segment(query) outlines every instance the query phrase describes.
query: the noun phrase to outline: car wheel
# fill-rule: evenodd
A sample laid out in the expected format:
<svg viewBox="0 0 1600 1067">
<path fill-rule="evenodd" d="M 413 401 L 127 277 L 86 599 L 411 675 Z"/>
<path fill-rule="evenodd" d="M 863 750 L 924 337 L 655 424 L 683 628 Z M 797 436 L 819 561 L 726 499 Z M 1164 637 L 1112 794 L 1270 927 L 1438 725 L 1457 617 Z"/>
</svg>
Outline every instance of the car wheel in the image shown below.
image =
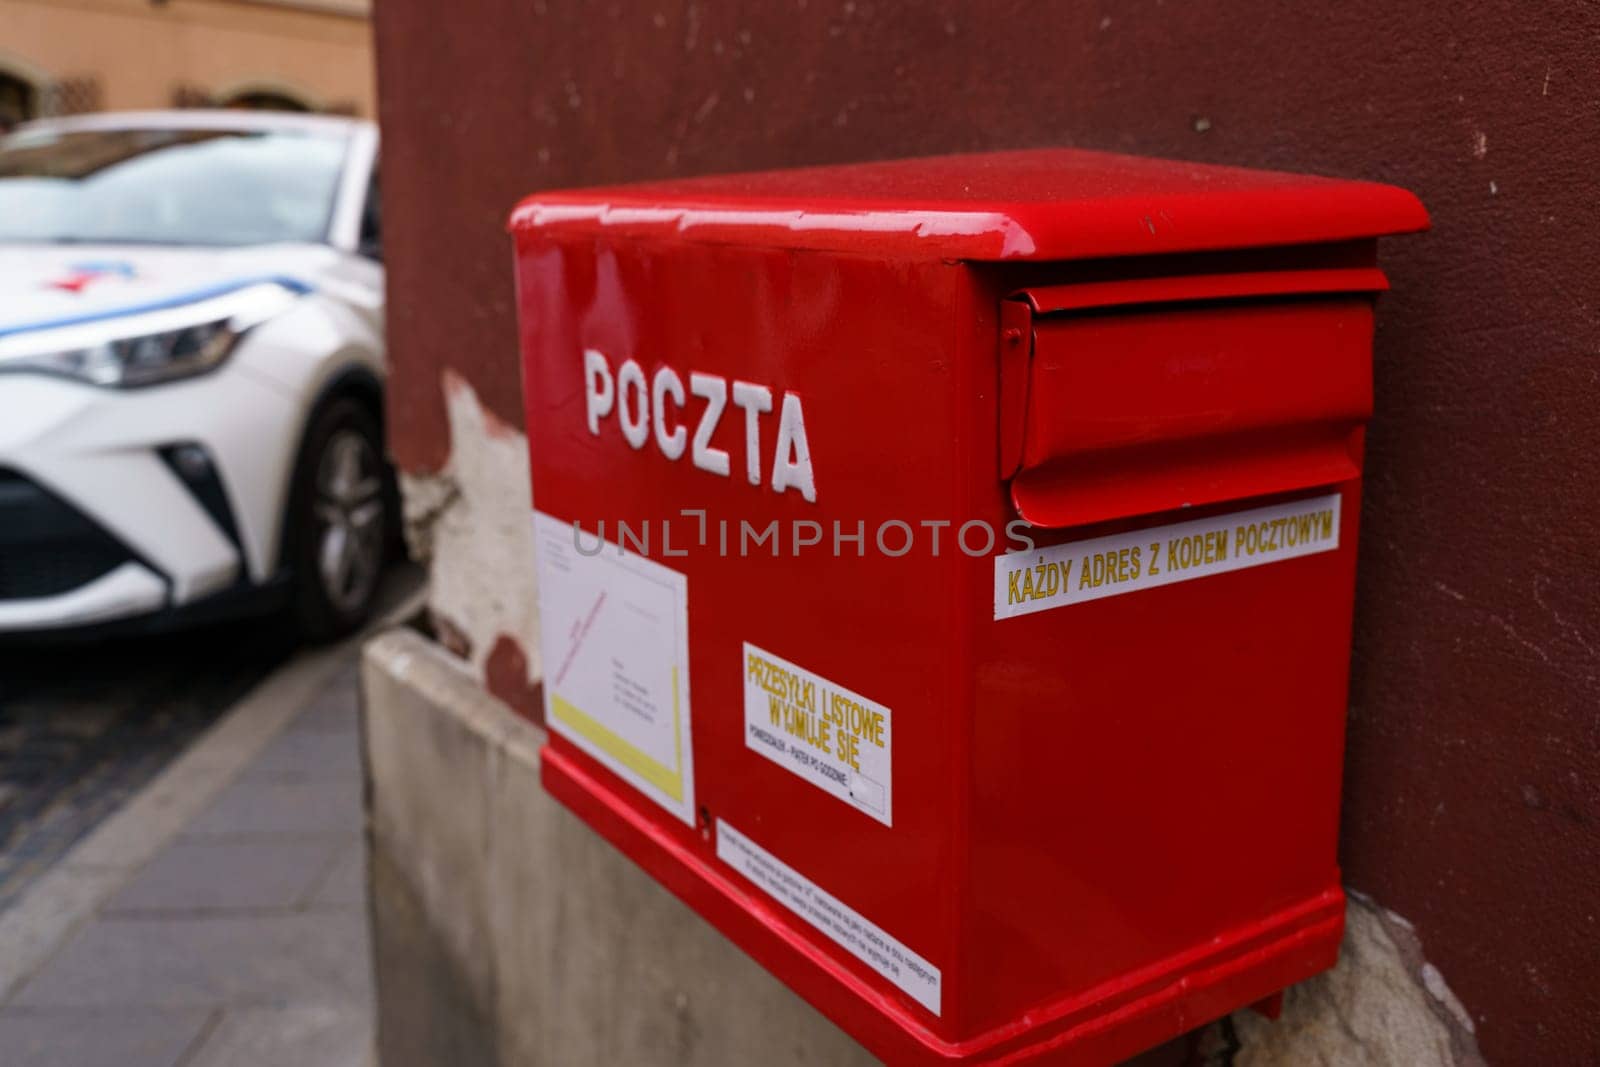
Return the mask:
<svg viewBox="0 0 1600 1067">
<path fill-rule="evenodd" d="M 321 641 L 350 631 L 368 617 L 387 555 L 393 519 L 387 469 L 382 456 L 376 419 L 356 401 L 341 398 L 318 411 L 305 438 L 291 496 L 290 541 L 294 620 L 303 636 Z"/>
</svg>

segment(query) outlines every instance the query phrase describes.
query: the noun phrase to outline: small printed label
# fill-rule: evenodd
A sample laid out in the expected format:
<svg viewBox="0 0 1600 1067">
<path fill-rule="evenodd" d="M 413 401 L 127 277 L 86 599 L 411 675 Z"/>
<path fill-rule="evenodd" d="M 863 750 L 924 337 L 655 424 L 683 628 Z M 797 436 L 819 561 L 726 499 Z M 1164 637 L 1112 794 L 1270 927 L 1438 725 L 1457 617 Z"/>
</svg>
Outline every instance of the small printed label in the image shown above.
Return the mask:
<svg viewBox="0 0 1600 1067">
<path fill-rule="evenodd" d="M 1339 544 L 1341 495 L 1336 494 L 1044 548 L 1036 552 L 1006 554 L 995 558 L 994 619 L 1003 619 L 1334 550 Z"/>
<path fill-rule="evenodd" d="M 717 856 L 820 932 L 852 954 L 936 1016 L 941 1013 L 941 971 L 874 924 L 724 822 L 717 819 Z"/>
<path fill-rule="evenodd" d="M 892 742 L 890 709 L 746 642 L 743 647 L 745 740 L 747 747 L 882 823 L 892 827 Z"/>
<path fill-rule="evenodd" d="M 687 638 L 687 580 L 684 574 L 585 534 L 581 549 L 571 524 L 535 510 L 534 527 L 546 717 L 549 727 L 688 824 L 695 825 Z"/>
</svg>

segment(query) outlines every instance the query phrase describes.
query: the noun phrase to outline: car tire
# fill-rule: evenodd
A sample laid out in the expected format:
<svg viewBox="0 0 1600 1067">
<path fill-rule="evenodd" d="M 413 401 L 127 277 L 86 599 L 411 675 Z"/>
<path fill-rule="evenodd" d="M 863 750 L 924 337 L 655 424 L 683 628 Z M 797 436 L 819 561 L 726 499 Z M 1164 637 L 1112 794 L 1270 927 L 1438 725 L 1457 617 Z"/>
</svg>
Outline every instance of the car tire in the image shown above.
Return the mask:
<svg viewBox="0 0 1600 1067">
<path fill-rule="evenodd" d="M 352 631 L 369 616 L 390 549 L 396 520 L 391 476 L 384 460 L 377 420 L 363 404 L 353 398 L 337 398 L 320 407 L 311 420 L 296 465 L 286 526 L 286 545 L 292 592 L 291 609 L 293 625 L 306 640 L 325 641 Z"/>
</svg>

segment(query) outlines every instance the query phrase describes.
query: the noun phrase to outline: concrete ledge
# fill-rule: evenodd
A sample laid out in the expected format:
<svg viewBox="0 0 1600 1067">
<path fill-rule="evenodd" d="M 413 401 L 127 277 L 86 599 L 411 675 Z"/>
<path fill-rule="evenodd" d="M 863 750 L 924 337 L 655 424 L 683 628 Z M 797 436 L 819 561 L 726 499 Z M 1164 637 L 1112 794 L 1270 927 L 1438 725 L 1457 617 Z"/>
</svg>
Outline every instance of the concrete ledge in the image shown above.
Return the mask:
<svg viewBox="0 0 1600 1067">
<path fill-rule="evenodd" d="M 370 642 L 363 659 L 364 718 L 370 792 L 380 1057 L 386 1067 L 443 1063 L 693 1065 L 865 1064 L 874 1062 L 866 1052 L 545 794 L 537 776 L 541 732 L 488 695 L 460 662 L 418 634 L 397 629 Z"/>
</svg>

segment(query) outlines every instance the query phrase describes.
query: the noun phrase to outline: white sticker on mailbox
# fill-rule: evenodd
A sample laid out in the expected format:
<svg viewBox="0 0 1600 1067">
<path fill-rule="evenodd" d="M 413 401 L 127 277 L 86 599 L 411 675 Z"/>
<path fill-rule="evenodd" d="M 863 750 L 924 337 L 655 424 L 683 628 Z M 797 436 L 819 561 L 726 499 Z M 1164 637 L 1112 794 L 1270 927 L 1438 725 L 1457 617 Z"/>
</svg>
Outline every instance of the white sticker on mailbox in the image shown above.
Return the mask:
<svg viewBox="0 0 1600 1067">
<path fill-rule="evenodd" d="M 941 971 L 885 931 L 718 818 L 716 848 L 718 858 L 735 869 L 813 927 L 851 953 L 935 1015 L 941 1014 Z"/>
<path fill-rule="evenodd" d="M 994 619 L 1003 619 L 1334 550 L 1339 544 L 1341 495 L 1335 494 L 1044 548 L 1034 552 L 1006 554 L 995 558 Z"/>
<path fill-rule="evenodd" d="M 883 824 L 892 826 L 892 742 L 890 709 L 746 642 L 743 647 L 745 742 L 748 747 Z"/>
<path fill-rule="evenodd" d="M 688 673 L 687 576 L 607 542 L 576 539 L 572 524 L 535 510 L 534 526 L 547 725 L 692 827 L 695 821 Z"/>
</svg>

